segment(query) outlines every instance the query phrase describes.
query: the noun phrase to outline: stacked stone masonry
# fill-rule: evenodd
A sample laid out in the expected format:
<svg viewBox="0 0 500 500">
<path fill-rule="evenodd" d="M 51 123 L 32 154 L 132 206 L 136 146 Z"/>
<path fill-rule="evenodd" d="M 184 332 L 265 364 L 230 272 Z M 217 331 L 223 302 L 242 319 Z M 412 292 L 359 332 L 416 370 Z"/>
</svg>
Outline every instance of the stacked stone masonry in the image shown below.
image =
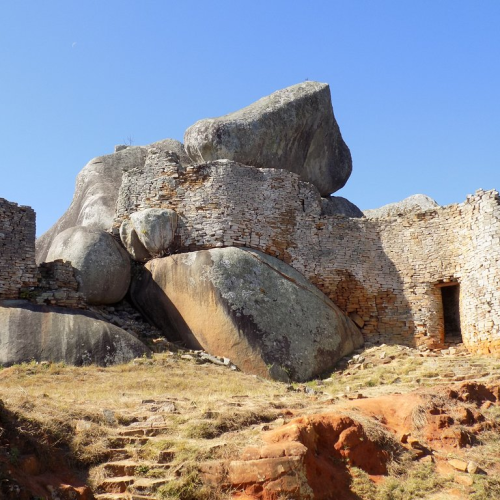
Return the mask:
<svg viewBox="0 0 500 500">
<path fill-rule="evenodd" d="M 0 198 L 0 299 L 18 299 L 21 289 L 35 286 L 37 282 L 37 269 L 35 261 L 35 212 L 29 207 L 21 206 Z"/>
<path fill-rule="evenodd" d="M 78 292 L 78 283 L 75 277 L 74 270 L 70 262 L 65 262 L 61 260 L 57 260 L 52 262 L 42 263 L 39 267 L 39 281 L 37 286 L 32 293 L 34 303 L 73 308 L 86 309 L 87 305 L 82 294 Z"/>
<path fill-rule="evenodd" d="M 463 340 L 471 350 L 487 353 L 500 353 L 500 206 L 498 193 L 479 191 L 462 203 L 407 216 L 381 219 L 356 219 L 322 215 L 320 195 L 312 185 L 300 181 L 297 175 L 283 170 L 255 168 L 224 160 L 198 165 L 182 166 L 175 153 L 150 149 L 144 166 L 125 172 L 118 200 L 114 231 L 135 211 L 153 207 L 175 209 L 179 220 L 173 251 L 183 252 L 224 246 L 245 246 L 263 251 L 290 264 L 315 284 L 348 314 L 357 318 L 367 341 L 442 347 L 444 340 L 444 324 L 441 287 L 447 284 L 460 283 L 460 317 Z"/>
<path fill-rule="evenodd" d="M 86 308 L 82 295 L 77 292 L 78 284 L 74 275 L 74 271 L 70 263 L 59 261 L 43 264 L 37 268 L 35 261 L 35 247 L 36 219 L 35 212 L 29 207 L 21 206 L 0 198 L 0 300 L 19 299 L 28 299 L 35 303 L 61 306 L 75 308 Z"/>
</svg>

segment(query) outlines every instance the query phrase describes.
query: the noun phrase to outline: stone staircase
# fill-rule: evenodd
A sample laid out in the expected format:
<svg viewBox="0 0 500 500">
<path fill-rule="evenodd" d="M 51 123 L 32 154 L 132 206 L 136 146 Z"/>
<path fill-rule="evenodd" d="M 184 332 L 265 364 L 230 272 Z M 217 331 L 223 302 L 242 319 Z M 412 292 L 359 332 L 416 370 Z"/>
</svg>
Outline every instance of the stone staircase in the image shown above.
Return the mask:
<svg viewBox="0 0 500 500">
<path fill-rule="evenodd" d="M 175 477 L 175 471 L 171 471 L 171 463 L 175 455 L 175 450 L 161 449 L 161 441 L 172 429 L 160 422 L 158 417 L 153 417 L 117 429 L 116 436 L 111 439 L 111 447 L 108 452 L 108 462 L 99 466 L 102 478 L 94 488 L 94 492 L 96 500 L 152 500 L 157 498 L 157 490 Z M 155 460 L 143 458 L 145 447 L 154 443 L 157 440 L 157 451 Z M 147 404 L 161 404 L 161 402 L 154 401 Z"/>
<path fill-rule="evenodd" d="M 164 496 L 159 489 L 178 479 L 183 473 L 183 446 L 190 445 L 215 449 L 223 445 L 218 440 L 206 439 L 182 438 L 173 423 L 178 417 L 188 425 L 202 418 L 209 418 L 204 411 L 193 410 L 190 399 L 169 397 L 165 400 L 143 400 L 139 406 L 125 411 L 129 425 L 118 427 L 109 442 L 107 461 L 99 466 L 98 480 L 93 480 L 96 500 L 151 500 Z M 386 393 L 408 391 L 427 385 L 450 384 L 465 381 L 481 382 L 487 384 L 500 380 L 500 363 L 498 359 L 476 357 L 467 353 L 464 349 L 451 347 L 440 351 L 426 351 L 404 347 L 383 345 L 367 349 L 344 360 L 344 365 L 334 377 L 343 384 L 343 397 L 359 398 L 361 389 L 365 398 Z M 329 390 L 329 383 L 335 383 L 334 379 L 319 380 L 317 389 L 306 386 L 287 392 L 288 404 L 301 408 L 301 413 L 331 411 L 331 396 L 340 397 Z M 393 372 L 396 378 L 390 382 L 392 376 L 378 382 L 373 388 L 369 382 L 375 373 Z M 302 391 L 308 399 L 307 410 L 302 403 Z M 225 402 L 226 407 L 236 403 L 240 410 L 246 403 Z M 281 418 L 275 421 L 276 426 L 282 425 L 285 421 Z M 261 430 L 268 430 L 270 425 L 264 425 Z"/>
</svg>

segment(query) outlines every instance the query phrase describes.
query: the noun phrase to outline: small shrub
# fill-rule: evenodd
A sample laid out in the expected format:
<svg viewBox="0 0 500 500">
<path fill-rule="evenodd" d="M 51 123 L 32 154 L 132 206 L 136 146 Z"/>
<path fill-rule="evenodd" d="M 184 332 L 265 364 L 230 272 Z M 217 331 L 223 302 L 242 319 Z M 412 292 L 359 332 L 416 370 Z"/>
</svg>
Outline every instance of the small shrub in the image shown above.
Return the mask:
<svg viewBox="0 0 500 500">
<path fill-rule="evenodd" d="M 101 462 L 107 457 L 109 445 L 108 435 L 105 429 L 92 422 L 89 428 L 76 433 L 70 443 L 70 448 L 75 458 L 81 463 L 88 465 L 95 464 Z"/>
<path fill-rule="evenodd" d="M 375 498 L 377 489 L 376 486 L 365 471 L 356 467 L 351 467 L 350 472 L 352 478 L 350 487 L 352 492 L 354 493 L 363 500 L 371 500 Z"/>
<path fill-rule="evenodd" d="M 150 468 L 148 465 L 142 464 L 135 467 L 134 474 L 138 476 L 145 476 L 150 472 Z"/>
</svg>

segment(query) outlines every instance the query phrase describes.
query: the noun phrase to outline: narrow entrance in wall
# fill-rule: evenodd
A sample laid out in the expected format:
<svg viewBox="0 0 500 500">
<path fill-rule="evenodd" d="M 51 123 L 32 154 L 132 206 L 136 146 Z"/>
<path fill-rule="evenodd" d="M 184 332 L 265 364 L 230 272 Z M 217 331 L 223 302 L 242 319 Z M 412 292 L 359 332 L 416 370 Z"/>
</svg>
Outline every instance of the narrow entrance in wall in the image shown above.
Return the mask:
<svg viewBox="0 0 500 500">
<path fill-rule="evenodd" d="M 441 292 L 443 309 L 444 327 L 444 341 L 447 343 L 458 343 L 462 342 L 461 326 L 460 321 L 460 307 L 459 303 L 460 293 L 460 284 L 454 284 L 452 285 L 441 287 Z"/>
</svg>

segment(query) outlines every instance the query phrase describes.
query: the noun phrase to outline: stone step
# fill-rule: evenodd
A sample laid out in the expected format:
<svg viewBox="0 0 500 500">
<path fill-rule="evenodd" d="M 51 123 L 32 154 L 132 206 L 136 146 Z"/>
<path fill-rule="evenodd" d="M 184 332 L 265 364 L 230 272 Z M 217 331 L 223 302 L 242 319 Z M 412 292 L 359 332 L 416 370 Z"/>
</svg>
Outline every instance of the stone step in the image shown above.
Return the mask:
<svg viewBox="0 0 500 500">
<path fill-rule="evenodd" d="M 136 427 L 122 429 L 118 431 L 119 436 L 131 437 L 152 436 L 156 436 L 161 434 L 165 434 L 171 432 L 171 427 L 164 425 L 147 425 L 143 426 L 134 426 Z"/>
<path fill-rule="evenodd" d="M 130 451 L 125 448 L 116 448 L 112 449 L 109 449 L 107 455 L 107 459 L 111 461 L 116 461 L 121 460 L 130 459 L 132 455 L 131 455 Z"/>
<path fill-rule="evenodd" d="M 134 445 L 142 446 L 148 442 L 150 438 L 146 437 L 122 436 L 114 437 L 111 440 L 112 445 L 115 447 L 123 448 L 127 446 Z"/>
<path fill-rule="evenodd" d="M 155 491 L 160 487 L 169 482 L 169 479 L 156 479 L 142 478 L 138 478 L 133 484 L 129 486 L 128 491 L 136 493 L 151 493 Z"/>
<path fill-rule="evenodd" d="M 144 436 L 144 428 L 137 427 L 135 428 L 131 428 L 123 429 L 118 431 L 118 435 L 123 436 Z"/>
<path fill-rule="evenodd" d="M 128 494 L 118 493 L 106 493 L 102 494 L 98 494 L 93 497 L 97 500 L 130 500 L 130 496 Z"/>
<path fill-rule="evenodd" d="M 125 459 L 123 460 L 115 461 L 106 463 L 103 467 L 106 472 L 114 477 L 133 476 L 135 475 L 135 471 L 139 464 L 136 460 Z"/>
<path fill-rule="evenodd" d="M 157 500 L 157 498 L 156 496 L 152 496 L 136 494 L 131 494 L 129 498 L 131 499 L 129 500 Z"/>
<path fill-rule="evenodd" d="M 104 470 L 108 473 L 114 476 L 131 476 L 137 474 L 136 470 L 142 466 L 149 467 L 149 469 L 162 469 L 166 470 L 170 467 L 168 463 L 161 464 L 154 462 L 144 462 L 128 459 L 124 459 L 126 460 L 122 460 L 111 462 L 109 462 L 104 465 Z"/>
<path fill-rule="evenodd" d="M 171 427 L 165 426 L 155 426 L 157 427 L 153 427 L 144 429 L 146 437 L 147 436 L 148 436 L 152 437 L 164 434 L 168 434 L 172 431 Z"/>
<path fill-rule="evenodd" d="M 97 489 L 98 492 L 107 493 L 124 493 L 130 485 L 131 486 L 134 482 L 136 477 L 130 476 L 123 476 L 121 477 L 117 477 L 104 479 L 98 486 Z"/>
<path fill-rule="evenodd" d="M 173 460 L 175 456 L 175 451 L 173 450 L 164 450 L 159 452 L 157 460 L 158 464 L 167 464 L 173 461 Z"/>
</svg>

